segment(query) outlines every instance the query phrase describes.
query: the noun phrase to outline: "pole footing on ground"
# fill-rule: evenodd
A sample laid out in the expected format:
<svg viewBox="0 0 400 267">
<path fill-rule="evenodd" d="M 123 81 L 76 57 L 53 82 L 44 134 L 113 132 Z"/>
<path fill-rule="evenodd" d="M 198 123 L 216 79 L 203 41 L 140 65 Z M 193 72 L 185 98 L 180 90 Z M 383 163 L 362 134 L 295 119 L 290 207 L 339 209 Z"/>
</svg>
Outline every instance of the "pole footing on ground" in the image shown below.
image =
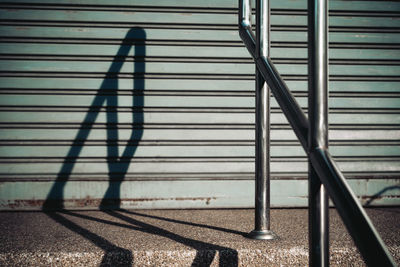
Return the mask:
<svg viewBox="0 0 400 267">
<path fill-rule="evenodd" d="M 252 230 L 247 236 L 252 239 L 261 240 L 271 240 L 278 239 L 278 237 L 273 231 L 269 230 Z"/>
</svg>

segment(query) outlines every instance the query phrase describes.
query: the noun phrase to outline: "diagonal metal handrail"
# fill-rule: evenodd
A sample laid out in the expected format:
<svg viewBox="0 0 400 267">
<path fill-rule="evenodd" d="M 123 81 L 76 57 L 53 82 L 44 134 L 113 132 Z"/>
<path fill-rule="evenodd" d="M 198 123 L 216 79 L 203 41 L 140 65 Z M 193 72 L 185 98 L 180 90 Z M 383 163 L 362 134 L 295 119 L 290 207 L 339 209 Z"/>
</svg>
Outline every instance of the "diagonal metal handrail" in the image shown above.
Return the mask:
<svg viewBox="0 0 400 267">
<path fill-rule="evenodd" d="M 260 55 L 256 56 L 256 39 L 252 31 L 250 0 L 239 0 L 239 34 L 249 52 L 255 61 L 257 67 L 273 92 L 274 96 L 287 118 L 291 126 L 294 130 L 300 142 L 305 150 L 307 149 L 308 123 L 307 118 L 285 83 L 276 69 L 270 58 Z"/>
<path fill-rule="evenodd" d="M 395 266 L 395 263 L 388 250 L 372 223 L 351 189 L 342 173 L 337 166 L 326 146 L 318 146 L 310 149 L 308 138 L 310 129 L 307 117 L 279 74 L 270 58 L 256 52 L 256 39 L 252 31 L 251 19 L 252 11 L 250 4 L 250 0 L 239 0 L 239 34 L 249 52 L 255 61 L 257 69 L 265 80 L 299 140 L 321 182 L 325 187 L 345 225 L 348 230 L 365 261 L 370 266 Z M 311 0 L 308 2 L 314 5 L 313 1 L 322 1 L 320 0 Z M 314 14 L 314 10 L 310 13 Z"/>
</svg>

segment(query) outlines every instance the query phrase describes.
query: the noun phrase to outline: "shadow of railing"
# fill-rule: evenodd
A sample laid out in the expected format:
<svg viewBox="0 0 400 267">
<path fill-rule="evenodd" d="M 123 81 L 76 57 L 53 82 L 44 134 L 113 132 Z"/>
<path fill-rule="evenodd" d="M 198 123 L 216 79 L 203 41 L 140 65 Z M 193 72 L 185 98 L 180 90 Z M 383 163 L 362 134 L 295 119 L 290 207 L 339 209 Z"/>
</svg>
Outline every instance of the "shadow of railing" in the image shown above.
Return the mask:
<svg viewBox="0 0 400 267">
<path fill-rule="evenodd" d="M 98 116 L 105 104 L 106 118 L 106 140 L 107 154 L 106 159 L 108 166 L 109 185 L 101 201 L 98 205 L 103 209 L 120 207 L 120 194 L 121 184 L 125 177 L 132 159 L 143 134 L 143 108 L 144 104 L 143 93 L 145 88 L 145 84 L 142 73 L 145 73 L 145 64 L 144 60 L 137 60 L 141 57 L 144 58 L 146 54 L 145 42 L 146 38 L 146 34 L 144 30 L 140 28 L 132 28 L 127 33 L 120 46 L 90 107 L 66 156 L 55 181 L 43 205 L 43 210 L 60 210 L 64 209 L 64 192 L 65 186 L 71 176 L 74 167 L 79 157 Z M 133 46 L 135 59 L 133 73 L 135 73 L 133 81 L 132 101 L 132 133 L 121 156 L 119 156 L 118 111 L 118 80 L 118 76 Z"/>
<path fill-rule="evenodd" d="M 104 251 L 104 255 L 101 262 L 99 266 L 101 267 L 110 266 L 132 266 L 133 262 L 133 256 L 130 250 L 119 247 L 102 237 L 80 226 L 76 223 L 68 219 L 64 216 L 58 213 L 54 212 L 48 212 L 45 214 L 58 223 L 62 225 L 68 229 L 78 234 L 88 240 L 95 245 Z M 66 211 L 62 211 L 62 213 L 74 216 L 76 214 Z"/>
<path fill-rule="evenodd" d="M 74 212 L 64 210 L 58 213 L 55 212 L 47 213 L 49 217 L 69 229 L 85 238 L 100 248 L 105 251 L 102 261 L 101 266 L 116 266 L 133 264 L 133 255 L 131 251 L 117 246 L 100 236 L 89 231 L 68 219 L 64 216 L 71 216 L 93 222 L 94 223 L 99 223 L 130 230 L 164 237 L 176 242 L 185 245 L 197 251 L 194 259 L 191 266 L 210 266 L 213 262 L 218 252 L 219 260 L 219 266 L 230 266 L 234 267 L 238 266 L 238 254 L 236 250 L 229 248 L 205 242 L 182 236 L 178 234 L 154 225 L 141 221 L 133 217 L 139 217 L 133 212 L 122 210 L 115 211 L 111 210 L 103 212 L 125 223 L 118 222 Z M 177 220 L 172 220 L 158 216 L 148 216 L 150 218 L 177 223 L 190 224 L 186 222 Z M 232 230 L 218 227 L 215 230 L 231 233 L 237 233 Z M 193 227 L 210 228 L 208 225 L 196 224 L 191 224 Z M 159 249 L 162 250 L 161 244 Z"/>
<path fill-rule="evenodd" d="M 368 201 L 365 202 L 364 206 L 371 206 L 371 205 L 374 201 L 379 199 L 383 197 L 386 192 L 394 190 L 400 190 L 400 185 L 396 185 L 394 186 L 390 186 L 383 189 L 378 192 L 369 198 Z"/>
<path fill-rule="evenodd" d="M 243 232 L 224 228 L 220 227 L 203 224 L 195 223 L 189 221 L 185 221 L 167 218 L 162 217 L 153 215 L 150 215 L 142 213 L 135 211 L 127 210 L 123 210 L 123 212 L 128 214 L 137 216 L 145 218 L 150 218 L 164 221 L 179 224 L 197 227 L 205 228 L 218 231 L 234 234 L 245 236 L 249 233 Z"/>
<path fill-rule="evenodd" d="M 115 208 L 120 208 L 120 194 L 121 184 L 124 179 L 143 133 L 143 109 L 144 104 L 143 93 L 145 86 L 143 77 L 137 78 L 139 73 L 145 73 L 145 62 L 136 59 L 140 57 L 145 57 L 146 51 L 145 47 L 146 33 L 142 28 L 132 28 L 127 33 L 121 44 L 89 109 L 67 154 L 55 181 L 42 207 L 49 217 L 60 224 L 90 241 L 105 252 L 100 266 L 131 266 L 133 262 L 131 251 L 117 246 L 100 236 L 82 227 L 56 212 L 48 212 L 52 210 L 60 210 L 64 213 L 69 213 L 64 208 L 64 189 L 71 176 L 74 167 L 81 153 L 98 116 L 105 104 L 106 115 L 106 138 L 107 154 L 106 159 L 108 167 L 109 185 L 99 205 L 100 209 Z M 136 75 L 133 81 L 132 124 L 132 132 L 123 153 L 119 157 L 118 110 L 118 76 L 128 56 L 133 45 L 135 58 L 133 71 Z"/>
<path fill-rule="evenodd" d="M 144 105 L 143 92 L 145 88 L 144 77 L 139 75 L 145 72 L 145 61 L 138 61 L 137 57 L 144 57 L 146 53 L 145 45 L 146 35 L 144 30 L 140 28 L 132 28 L 126 35 L 85 117 L 71 146 L 54 183 L 47 196 L 42 208 L 51 219 L 86 239 L 104 251 L 104 255 L 100 266 L 132 266 L 134 258 L 131 251 L 115 245 L 99 235 L 88 230 L 67 218 L 67 216 L 73 216 L 93 222 L 106 224 L 164 237 L 192 248 L 196 250 L 196 255 L 191 266 L 210 266 L 218 252 L 220 266 L 238 266 L 238 260 L 237 251 L 232 249 L 184 237 L 172 232 L 131 217 L 135 215 L 145 217 L 141 214 L 125 211 L 126 213 L 114 211 L 110 209 L 120 209 L 121 195 L 121 184 L 125 178 L 132 159 L 143 134 L 143 125 L 144 121 L 142 109 Z M 109 185 L 103 197 L 98 204 L 100 209 L 106 210 L 105 213 L 127 223 L 125 224 L 97 218 L 65 210 L 64 204 L 66 200 L 64 196 L 65 187 L 71 176 L 74 167 L 83 149 L 96 120 L 104 105 L 106 113 L 107 159 L 109 181 Z M 119 156 L 118 114 L 118 75 L 133 45 L 135 54 L 133 89 L 132 115 L 133 119 L 131 135 L 121 156 Z M 158 217 L 153 218 L 191 225 L 197 227 L 203 227 L 242 235 L 242 233 L 231 230 L 199 224 L 193 224 L 186 222 Z"/>
<path fill-rule="evenodd" d="M 192 263 L 192 266 L 210 266 L 212 263 L 218 251 L 219 257 L 219 266 L 231 266 L 233 267 L 238 266 L 238 254 L 236 250 L 230 248 L 217 245 L 181 236 L 177 234 L 159 227 L 148 224 L 132 217 L 133 216 L 127 216 L 130 214 L 136 214 L 126 211 L 118 212 L 109 210 L 105 212 L 111 216 L 112 216 L 128 223 L 132 225 L 140 227 L 140 231 L 161 236 L 190 247 L 196 250 L 196 255 Z M 158 219 L 169 220 L 166 218 L 158 217 Z M 128 215 L 122 214 L 125 212 Z M 180 221 L 175 220 L 176 223 Z M 230 230 L 224 229 L 226 231 Z"/>
</svg>

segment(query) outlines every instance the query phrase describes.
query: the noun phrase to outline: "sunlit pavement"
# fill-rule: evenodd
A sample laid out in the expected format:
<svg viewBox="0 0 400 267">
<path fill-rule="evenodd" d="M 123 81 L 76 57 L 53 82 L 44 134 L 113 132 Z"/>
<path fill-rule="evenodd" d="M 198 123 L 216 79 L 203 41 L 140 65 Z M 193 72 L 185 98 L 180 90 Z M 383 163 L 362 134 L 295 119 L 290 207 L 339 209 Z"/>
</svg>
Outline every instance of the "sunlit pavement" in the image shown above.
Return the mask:
<svg viewBox="0 0 400 267">
<path fill-rule="evenodd" d="M 253 229 L 254 211 L 250 209 L 217 209 L 215 210 L 131 210 L 109 211 L 72 211 L 45 213 L 41 212 L 0 212 L 0 266 L 215 266 L 308 266 L 308 211 L 304 209 L 273 209 L 271 213 L 271 229 L 278 235 L 279 239 L 270 241 L 255 241 L 244 236 Z M 358 252 L 335 210 L 330 209 L 330 236 L 331 266 L 365 266 Z M 366 210 L 396 261 L 400 264 L 400 208 L 375 208 Z"/>
</svg>

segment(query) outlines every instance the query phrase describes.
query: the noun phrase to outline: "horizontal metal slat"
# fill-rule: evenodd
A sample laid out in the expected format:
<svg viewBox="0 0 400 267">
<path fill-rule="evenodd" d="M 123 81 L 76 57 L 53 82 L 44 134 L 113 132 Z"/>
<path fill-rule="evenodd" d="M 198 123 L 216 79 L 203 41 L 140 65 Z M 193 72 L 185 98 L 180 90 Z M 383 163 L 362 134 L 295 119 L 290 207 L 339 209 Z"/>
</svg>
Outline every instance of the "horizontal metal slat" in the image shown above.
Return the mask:
<svg viewBox="0 0 400 267">
<path fill-rule="evenodd" d="M 180 113 L 162 112 L 145 112 L 141 113 L 125 112 L 119 112 L 114 115 L 118 117 L 118 123 L 129 123 L 162 124 L 195 124 L 250 124 L 253 128 L 254 120 L 254 113 L 188 113 L 184 112 Z M 38 123 L 76 123 L 74 124 L 82 123 L 87 114 L 83 112 L 65 112 L 53 112 L 39 111 L 35 112 L 13 111 L 2 111 L 0 114 L 0 120 L 1 124 L 8 123 L 21 124 L 21 128 L 25 124 L 32 124 L 32 126 Z M 352 125 L 356 124 L 371 125 L 375 125 L 379 128 L 379 125 L 400 125 L 400 114 L 375 114 L 370 112 L 361 117 L 360 114 L 348 114 L 336 113 L 330 114 L 329 119 L 331 126 L 338 124 L 343 125 L 347 124 Z M 287 124 L 287 120 L 282 113 L 271 113 L 271 124 Z M 107 123 L 106 113 L 103 109 L 97 116 L 95 123 Z M 91 115 L 90 116 L 96 115 L 92 111 Z M 141 121 L 136 120 L 141 116 Z"/>
<path fill-rule="evenodd" d="M 100 11 L 104 10 L 111 11 L 123 11 L 125 10 L 140 11 L 179 12 L 180 13 L 188 12 L 193 13 L 237 13 L 237 3 L 230 2 L 224 3 L 219 2 L 216 6 L 204 1 L 203 5 L 199 6 L 189 1 L 186 1 L 178 5 L 174 2 L 169 3 L 166 1 L 160 4 L 150 6 L 137 2 L 131 2 L 127 5 L 120 2 L 113 5 L 105 5 L 101 1 L 90 4 L 81 5 L 73 2 L 69 3 L 62 2 L 58 3 L 40 3 L 34 2 L 30 4 L 29 2 L 22 3 L 6 1 L 0 4 L 4 7 L 8 8 L 23 9 L 50 9 L 73 10 L 81 10 Z M 371 3 L 367 5 L 359 1 L 353 1 L 349 4 L 344 1 L 332 1 L 334 9 L 332 7 L 329 14 L 333 14 L 344 15 L 342 14 L 357 16 L 357 15 L 380 16 L 392 16 L 399 13 L 395 3 L 387 1 L 384 6 L 375 2 L 370 1 Z M 306 8 L 301 1 L 280 1 L 280 3 L 271 3 L 272 14 L 306 14 Z M 251 5 L 254 7 L 254 0 Z M 253 13 L 255 11 L 253 7 Z"/>
<path fill-rule="evenodd" d="M 254 157 L 254 146 L 222 146 L 214 145 L 212 146 L 130 146 L 124 147 L 121 151 L 134 151 L 134 157 Z M 4 157 L 65 157 L 70 152 L 71 146 L 42 146 L 39 150 L 37 146 L 18 146 L 18 150 L 13 146 L 0 147 L 0 154 Z M 380 157 L 384 156 L 387 157 L 400 156 L 400 146 L 377 146 L 375 145 L 354 147 L 350 145 L 348 146 L 331 146 L 330 149 L 332 155 L 337 157 L 362 156 Z M 271 157 L 304 157 L 305 153 L 300 146 L 273 146 L 271 149 Z M 107 154 L 107 147 L 101 146 L 84 146 L 80 151 L 79 156 L 84 157 L 105 157 Z"/>
<path fill-rule="evenodd" d="M 89 106 L 96 107 L 105 105 L 107 99 L 115 104 L 108 104 L 109 108 L 116 105 L 116 102 L 119 107 L 131 107 L 133 106 L 140 107 L 144 106 L 151 107 L 211 107 L 254 108 L 254 97 L 241 97 L 229 96 L 213 97 L 169 96 L 154 96 L 138 97 L 138 100 L 134 97 L 118 96 L 100 96 L 96 97 L 92 96 L 75 96 L 67 95 L 62 97 L 51 95 L 3 95 L 0 99 L 0 106 L 62 106 L 66 107 L 71 106 Z M 378 98 L 337 97 L 329 99 L 329 104 L 330 108 L 379 108 L 383 109 L 398 108 L 400 104 L 400 98 L 387 97 Z M 307 106 L 307 98 L 303 97 L 297 97 L 297 100 L 301 106 Z M 273 107 L 279 107 L 273 98 L 270 105 Z"/>
<path fill-rule="evenodd" d="M 0 58 L 4 68 L 0 75 L 0 129 L 0 181 L 27 182 L 17 190 L 21 193 L 25 185 L 31 191 L 35 182 L 54 181 L 61 170 L 64 161 L 74 167 L 66 185 L 71 189 L 75 181 L 86 195 L 97 197 L 89 188 L 104 183 L 105 191 L 110 177 L 107 159 L 125 154 L 128 173 L 120 174 L 127 181 L 157 181 L 168 187 L 171 181 L 196 181 L 197 188 L 204 188 L 206 182 L 212 180 L 214 188 L 218 180 L 248 181 L 254 178 L 254 67 L 237 34 L 237 1 L 185 1 L 179 4 L 175 0 L 155 1 L 95 1 L 43 0 L 40 4 L 27 0 L 20 2 L 16 1 L 4 4 L 20 10 L 4 14 L 0 23 Z M 375 194 L 380 186 L 394 183 L 387 178 L 399 177 L 399 70 L 399 36 L 398 3 L 373 1 L 334 1 L 330 1 L 332 26 L 330 30 L 331 64 L 331 128 L 330 135 L 332 152 L 338 157 L 340 166 L 351 179 L 357 179 L 355 185 L 364 198 Z M 283 66 L 284 77 L 303 106 L 307 106 L 305 2 L 297 0 L 272 1 L 272 54 L 275 62 Z M 280 192 L 279 201 L 287 204 L 289 199 L 305 199 L 307 163 L 305 157 L 286 121 L 273 100 L 272 150 L 273 182 L 301 182 L 288 184 L 284 197 Z M 136 43 L 136 59 L 145 59 L 146 74 L 134 75 L 134 47 L 117 79 L 102 80 L 131 26 L 141 26 L 146 33 Z M 79 127 L 91 127 L 82 122 L 87 114 L 91 117 L 98 116 L 91 130 L 77 137 Z M 45 198 L 51 186 L 50 182 L 36 190 L 36 199 Z M 368 188 L 365 177 L 376 178 L 379 182 Z M 87 113 L 91 106 L 97 106 L 100 112 Z M 85 187 L 84 181 L 102 181 Z M 203 18 L 214 19 L 213 24 L 205 24 Z M 128 139 L 139 141 L 127 147 Z M 142 190 L 140 194 L 151 196 L 150 191 Z M 113 122 L 107 125 L 107 114 Z M 107 110 L 104 97 L 110 102 Z M 140 36 L 127 36 L 132 40 Z M 145 47 L 139 45 L 145 39 Z"/>
<path fill-rule="evenodd" d="M 103 10 L 94 11 L 78 10 L 71 12 L 67 10 L 56 10 L 47 9 L 44 17 L 42 11 L 33 9 L 10 9 L 6 7 L 0 10 L 0 17 L 4 20 L 24 20 L 57 21 L 97 21 L 113 23 L 130 23 L 134 21 L 145 23 L 198 24 L 226 24 L 235 25 L 237 21 L 237 14 L 219 14 L 216 16 L 212 14 L 202 13 L 190 13 L 190 16 L 184 13 L 168 13 L 146 12 L 137 12 L 138 10 L 132 11 L 128 9 L 123 12 Z M 330 27 L 367 27 L 372 28 L 386 27 L 395 28 L 400 27 L 400 21 L 396 16 L 387 18 L 375 17 L 366 17 L 356 16 L 342 17 L 337 15 L 329 17 L 329 23 Z M 307 20 L 305 15 L 271 15 L 271 25 L 291 25 L 302 26 L 307 25 Z"/>
<path fill-rule="evenodd" d="M 205 91 L 214 90 L 239 91 L 254 92 L 255 80 L 202 80 L 180 79 L 147 79 L 139 78 L 137 79 L 118 79 L 118 90 L 132 90 L 136 82 L 144 84 L 144 89 L 148 88 L 156 90 L 178 90 L 176 91 L 193 90 Z M 1 77 L 0 88 L 4 89 L 8 88 L 51 89 L 62 89 L 91 90 L 96 91 L 101 87 L 105 89 L 116 89 L 115 87 L 107 84 L 103 84 L 103 78 L 94 79 L 86 78 L 56 78 L 34 77 L 30 78 L 22 77 Z M 400 80 L 396 82 L 388 81 L 331 81 L 329 83 L 329 90 L 332 92 L 393 92 L 399 92 Z M 307 81 L 298 80 L 294 81 L 285 81 L 291 91 L 307 91 Z"/>
<path fill-rule="evenodd" d="M 216 1 L 210 0 L 204 0 L 200 2 L 193 0 L 189 0 L 177 3 L 175 0 L 165 0 L 161 1 L 155 0 L 147 0 L 147 2 L 126 0 L 118 0 L 118 2 L 111 2 L 107 0 L 85 0 L 85 3 L 81 6 L 86 6 L 90 5 L 95 6 L 100 6 L 111 7 L 119 6 L 123 7 L 128 6 L 153 6 L 169 8 L 171 7 L 190 8 L 200 8 L 204 9 L 215 8 L 233 8 L 235 11 L 238 7 L 237 1 L 223 0 Z M 354 1 L 332 0 L 330 6 L 330 10 L 357 11 L 387 12 L 400 10 L 400 4 L 395 1 L 384 1 L 384 5 L 381 1 Z M 299 0 L 282 0 L 280 1 L 271 1 L 271 9 L 300 10 L 307 10 L 306 2 Z M 77 5 L 76 1 L 72 0 L 42 0 L 39 2 L 43 5 Z M 5 4 L 13 4 L 17 3 L 24 4 L 37 4 L 37 0 L 1 0 L 0 3 Z M 255 2 L 252 1 L 253 8 Z"/>
<path fill-rule="evenodd" d="M 116 139 L 107 136 L 107 129 L 119 132 L 118 140 L 153 140 L 201 140 L 205 141 L 209 140 L 242 141 L 247 141 L 254 140 L 254 131 L 253 126 L 241 129 L 237 126 L 227 127 L 224 130 L 222 126 L 212 127 L 207 127 L 195 126 L 185 129 L 173 124 L 170 129 L 164 127 L 140 130 L 141 129 L 132 129 L 130 125 L 123 129 L 118 130 L 119 128 L 110 129 L 103 125 L 101 128 L 95 127 L 82 130 L 89 135 L 87 140 L 105 140 Z M 77 127 L 68 129 L 68 127 L 56 129 L 48 127 L 38 128 L 33 128 L 21 127 L 18 129 L 2 128 L 0 134 L 0 139 L 12 141 L 25 140 L 86 140 L 81 137 L 77 137 L 78 129 L 78 124 Z M 329 136 L 331 140 L 347 140 L 356 142 L 364 140 L 385 141 L 396 141 L 400 140 L 400 131 L 398 129 L 384 129 L 376 129 L 363 130 L 351 129 L 338 129 L 330 130 Z M 272 140 L 297 140 L 292 130 L 289 128 L 285 129 L 273 129 L 271 133 Z M 135 131 L 139 133 L 134 137 L 130 136 Z"/>
<path fill-rule="evenodd" d="M 0 60 L 0 71 L 5 72 L 20 72 L 24 71 L 31 72 L 61 72 L 65 73 L 69 72 L 114 73 L 129 74 L 133 72 L 138 73 L 173 74 L 208 74 L 221 75 L 225 74 L 230 75 L 254 75 L 254 64 L 248 63 L 182 63 L 160 62 L 144 62 L 140 61 L 134 62 L 113 62 L 115 63 L 103 62 L 65 61 L 60 60 L 56 61 L 20 60 L 16 61 L 8 60 Z M 400 72 L 400 65 L 376 65 L 372 66 L 368 65 L 334 65 L 330 64 L 329 70 L 330 76 L 344 76 L 348 75 L 359 76 L 381 76 L 388 77 L 392 76 L 397 77 Z M 307 75 L 307 64 L 302 64 L 276 64 L 278 71 L 283 75 Z"/>
<path fill-rule="evenodd" d="M 249 176 L 254 175 L 254 162 L 227 162 L 185 163 L 184 162 L 174 163 L 169 162 L 165 163 L 161 162 L 147 163 L 136 162 L 133 160 L 132 162 L 114 163 L 109 163 L 115 167 L 128 165 L 127 172 L 132 175 L 135 174 L 139 175 L 143 173 L 152 174 L 152 170 L 157 170 L 152 175 L 161 175 L 164 173 L 179 173 L 183 174 L 198 173 L 206 174 L 209 173 L 213 174 L 234 173 L 241 173 Z M 69 173 L 62 173 L 63 165 L 68 164 L 73 165 L 73 172 L 81 175 L 94 173 L 107 175 L 110 170 L 110 166 L 106 163 L 47 163 L 44 169 L 43 164 L 33 163 L 21 163 L 23 164 L 14 163 L 0 164 L 0 176 L 5 173 L 16 174 L 37 174 L 45 176 L 48 175 L 68 175 Z M 375 162 L 371 161 L 369 162 L 337 162 L 343 172 L 353 172 L 362 173 L 368 172 L 375 173 L 385 173 L 395 175 L 400 175 L 400 161 L 381 161 Z M 271 162 L 271 174 L 284 173 L 289 176 L 291 173 L 295 175 L 301 173 L 305 174 L 308 170 L 308 162 Z"/>
<path fill-rule="evenodd" d="M 216 63 L 221 64 L 221 63 L 230 64 L 248 64 L 252 62 L 252 59 L 248 58 L 213 57 L 205 56 L 207 55 L 199 56 L 183 57 L 183 54 L 178 57 L 166 56 L 153 57 L 155 56 L 131 56 L 127 57 L 121 56 L 98 56 L 76 55 L 50 55 L 42 54 L 38 55 L 26 54 L 0 54 L 0 60 L 15 61 L 21 60 L 42 61 L 60 61 L 83 62 L 134 62 L 138 64 L 141 62 L 144 64 L 155 62 L 168 64 L 169 63 L 194 63 L 192 64 L 203 63 L 212 64 Z M 330 65 L 347 65 L 370 66 L 385 65 L 383 66 L 400 65 L 400 60 L 392 59 L 361 59 L 349 58 L 345 59 L 339 58 L 331 58 L 329 62 Z M 283 64 L 307 64 L 307 58 L 275 58 L 271 58 L 276 65 Z"/>
<path fill-rule="evenodd" d="M 6 41 L 6 38 L 22 38 L 21 42 L 30 40 L 27 38 L 35 38 L 29 42 L 49 42 L 53 39 L 53 42 L 61 43 L 74 40 L 78 44 L 84 43 L 101 44 L 108 40 L 114 44 L 120 44 L 122 40 L 126 38 L 129 29 L 125 28 L 112 27 L 105 25 L 101 27 L 90 27 L 90 25 L 75 25 L 69 24 L 64 26 L 60 25 L 55 27 L 53 23 L 51 25 L 35 26 L 23 25 L 9 26 L 5 25 L 0 28 L 1 41 Z M 140 25 L 146 36 L 130 34 L 127 40 L 141 40 L 146 39 L 146 44 L 157 41 L 155 44 L 161 44 L 168 45 L 168 41 L 173 41 L 177 44 L 182 44 L 200 45 L 206 41 L 216 43 L 224 41 L 228 44 L 244 47 L 240 40 L 236 27 L 229 29 L 220 28 L 210 29 L 175 29 L 171 26 L 157 29 L 157 27 L 146 25 Z M 382 30 L 375 33 L 363 33 L 354 28 L 353 32 L 330 32 L 329 37 L 331 44 L 335 43 L 353 43 L 360 44 L 365 43 L 390 44 L 394 45 L 398 44 L 400 38 L 398 33 L 387 33 Z M 276 47 L 276 43 L 285 42 L 291 42 L 300 45 L 305 45 L 307 41 L 307 36 L 306 29 L 291 31 L 281 31 L 277 28 L 272 27 L 271 37 L 272 45 Z M 132 25 L 127 28 L 133 28 L 139 25 Z"/>
<path fill-rule="evenodd" d="M 198 192 L 199 180 L 176 180 L 166 184 L 161 181 L 154 180 L 146 181 L 131 181 L 123 183 L 121 194 L 123 208 L 194 208 L 224 208 L 233 206 L 245 208 L 254 207 L 254 181 L 246 180 L 203 180 L 200 184 L 209 190 L 205 192 Z M 52 186 L 52 182 L 45 181 L 28 183 L 24 182 L 5 184 L 1 189 L 2 203 L 9 203 L 1 205 L 1 209 L 40 209 L 48 191 Z M 375 179 L 362 180 L 352 180 L 348 183 L 360 197 L 362 202 L 371 205 L 395 204 L 399 201 L 397 196 L 393 195 L 393 190 L 384 190 L 388 188 L 393 188 L 397 183 L 392 179 L 385 180 Z M 270 186 L 276 189 L 272 191 L 271 204 L 276 207 L 307 207 L 307 181 L 303 180 L 290 181 L 284 180 L 273 180 Z M 66 205 L 70 208 L 80 208 L 85 207 L 85 202 L 79 201 L 89 195 L 93 196 L 93 206 L 86 206 L 86 208 L 97 208 L 109 185 L 108 181 L 91 182 L 93 181 L 70 181 L 64 193 Z M 35 198 L 36 206 L 29 206 L 31 198 Z M 162 194 L 158 193 L 160 186 L 164 189 Z M 383 194 L 379 199 L 375 198 L 378 193 Z M 64 187 L 63 182 L 56 184 L 60 187 Z M 16 201 L 7 202 L 12 196 Z M 231 196 L 220 192 L 232 192 Z"/>
<path fill-rule="evenodd" d="M 1 58 L 18 59 L 22 57 L 28 57 L 32 58 L 37 57 L 48 57 L 55 56 L 75 59 L 86 58 L 94 60 L 109 60 L 115 57 L 120 46 L 116 45 L 96 45 L 60 44 L 33 44 L 15 43 L 11 44 L 5 43 L 0 43 Z M 160 46 L 148 45 L 145 48 L 139 45 L 139 49 L 132 49 L 129 54 L 129 59 L 134 56 L 145 56 L 153 61 L 158 60 L 168 61 L 169 59 L 174 60 L 193 60 L 207 58 L 210 60 L 251 60 L 247 51 L 242 47 L 231 47 L 228 49 L 224 47 L 181 46 Z M 395 61 L 400 60 L 400 53 L 398 49 L 379 50 L 373 49 L 330 49 L 329 52 L 330 61 L 341 59 L 356 63 L 360 60 L 364 60 L 371 61 L 375 60 L 384 62 L 388 60 Z M 285 59 L 292 60 L 299 59 L 306 60 L 307 56 L 307 48 L 281 48 L 273 47 L 271 50 L 271 56 L 273 61 Z"/>
</svg>

